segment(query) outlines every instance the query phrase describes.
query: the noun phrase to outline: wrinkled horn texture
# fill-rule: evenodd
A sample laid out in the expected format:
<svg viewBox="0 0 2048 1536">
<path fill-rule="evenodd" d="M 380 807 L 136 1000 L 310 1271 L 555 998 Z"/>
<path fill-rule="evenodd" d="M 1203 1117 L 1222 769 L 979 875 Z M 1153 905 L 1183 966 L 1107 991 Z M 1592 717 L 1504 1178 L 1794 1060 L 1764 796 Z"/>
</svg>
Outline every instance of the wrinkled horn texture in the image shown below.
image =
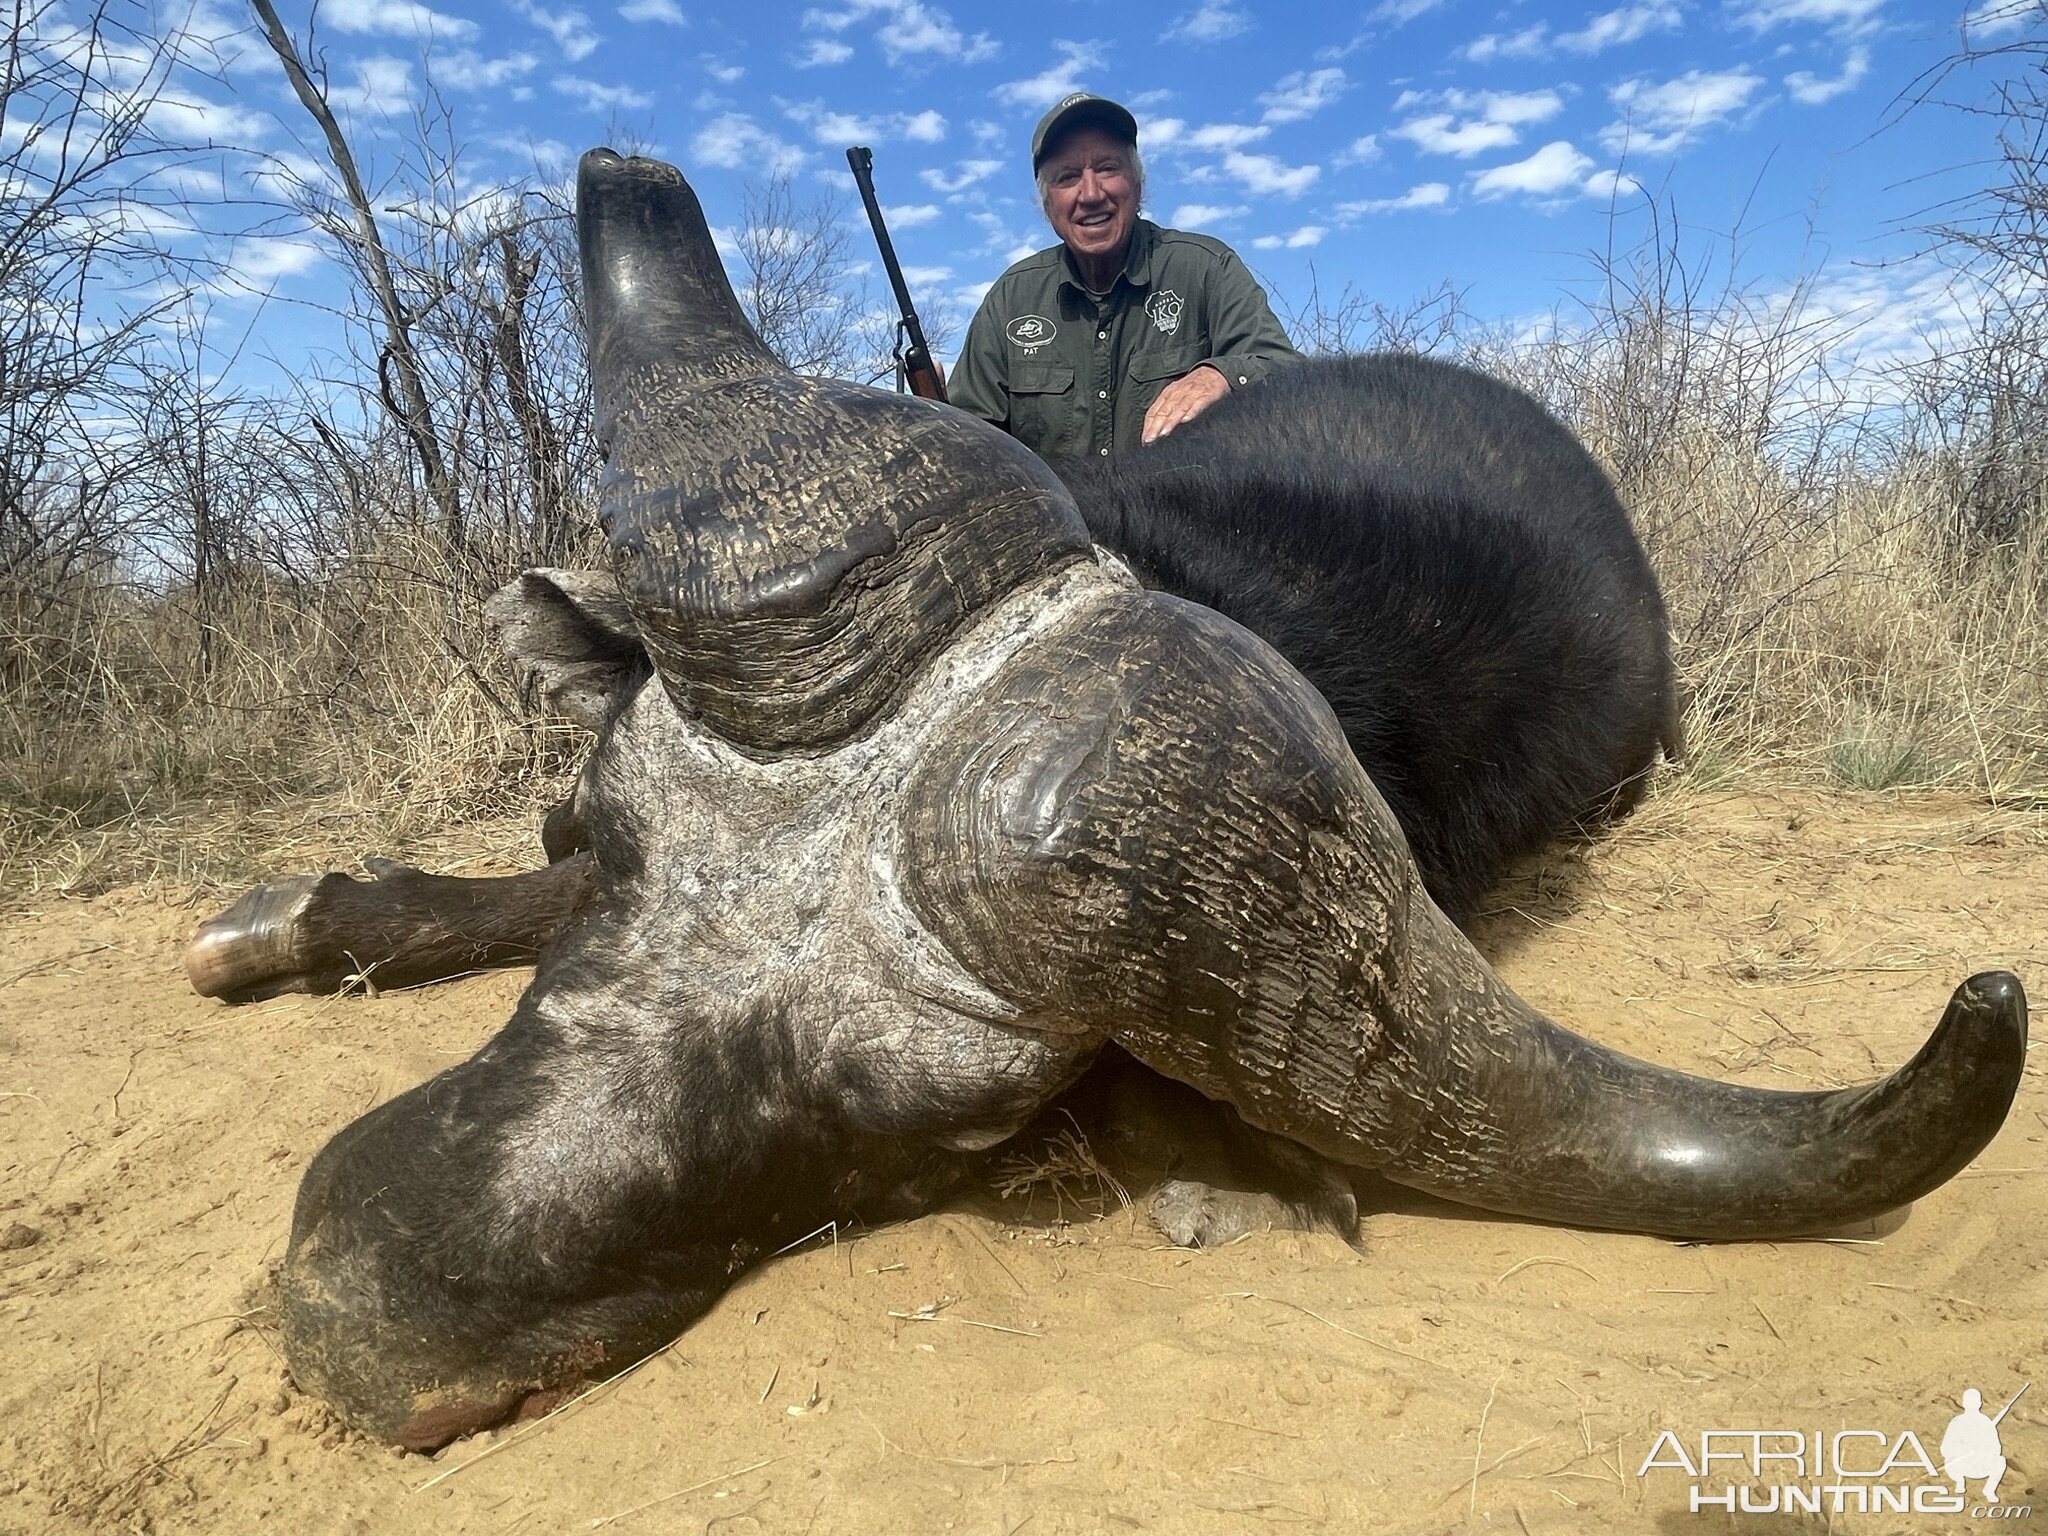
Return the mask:
<svg viewBox="0 0 2048 1536">
<path fill-rule="evenodd" d="M 787 372 L 752 335 L 722 270 L 694 194 L 671 167 L 615 157 L 586 166 L 578 205 L 599 432 L 608 449 L 604 520 L 651 653 L 679 705 L 741 746 L 764 753 L 830 747 L 866 730 L 901 697 L 910 680 L 976 614 L 1021 583 L 1087 553 L 1089 536 L 1058 481 L 1025 449 L 944 407 Z"/>
</svg>

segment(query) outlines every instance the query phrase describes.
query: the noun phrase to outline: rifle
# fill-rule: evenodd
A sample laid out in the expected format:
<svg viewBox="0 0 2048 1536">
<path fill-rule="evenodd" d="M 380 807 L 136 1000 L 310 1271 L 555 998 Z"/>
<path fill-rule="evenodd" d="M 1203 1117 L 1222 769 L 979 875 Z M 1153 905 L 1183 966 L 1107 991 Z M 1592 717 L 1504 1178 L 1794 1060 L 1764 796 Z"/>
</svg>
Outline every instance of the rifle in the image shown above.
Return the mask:
<svg viewBox="0 0 2048 1536">
<path fill-rule="evenodd" d="M 893 355 L 897 364 L 899 392 L 908 383 L 909 392 L 922 398 L 944 402 L 948 399 L 898 262 L 875 194 L 872 177 L 872 151 L 865 147 L 850 147 L 845 153 L 863 201 L 900 311 L 897 345 Z"/>
</svg>

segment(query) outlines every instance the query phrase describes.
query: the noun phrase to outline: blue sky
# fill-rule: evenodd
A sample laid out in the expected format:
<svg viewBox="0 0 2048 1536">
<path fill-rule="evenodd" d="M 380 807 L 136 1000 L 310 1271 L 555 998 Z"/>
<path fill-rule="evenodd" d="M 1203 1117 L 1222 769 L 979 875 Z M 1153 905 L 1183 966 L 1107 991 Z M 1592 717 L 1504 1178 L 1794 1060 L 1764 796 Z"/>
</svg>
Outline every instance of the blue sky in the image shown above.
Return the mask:
<svg viewBox="0 0 2048 1536">
<path fill-rule="evenodd" d="M 431 0 L 280 0 L 281 13 L 302 36 L 310 19 L 368 175 L 385 201 L 401 198 L 406 147 L 430 83 L 450 116 L 464 197 L 525 173 L 564 178 L 584 147 L 629 142 L 683 165 L 716 225 L 736 218 L 743 183 L 786 172 L 802 197 L 837 188 L 857 224 L 843 147 L 865 142 L 920 305 L 959 322 L 1007 262 L 1050 241 L 1029 183 L 1028 136 L 1046 105 L 1077 88 L 1116 96 L 1139 115 L 1152 218 L 1227 238 L 1283 300 L 1352 288 L 1396 306 L 1449 280 L 1478 316 L 1522 323 L 1569 306 L 1594 280 L 1588 253 L 1642 239 L 1651 201 L 1682 226 L 1691 258 L 1765 292 L 1808 280 L 1823 308 L 1860 319 L 1878 345 L 1903 345 L 1940 310 L 1942 278 L 1911 228 L 1945 198 L 1984 185 L 1992 142 L 1986 123 L 1949 110 L 1899 111 L 1899 95 L 1960 42 L 2005 42 L 2043 24 L 2033 0 L 1977 0 L 1976 15 L 1937 0 L 1637 0 L 1611 7 L 1574 0 L 1385 0 L 1372 6 L 1213 0 L 1111 9 L 1059 0 L 1004 6 L 877 0 L 705 5 L 687 0 Z M 180 82 L 181 110 L 193 128 L 311 169 L 316 141 L 269 53 L 245 39 L 217 79 Z M 304 332 L 339 280 L 324 256 L 286 233 L 239 242 L 235 294 L 274 293 L 256 324 L 253 351 L 295 351 L 273 339 Z M 245 14 L 225 5 L 195 23 L 215 32 L 243 25 Z"/>
</svg>

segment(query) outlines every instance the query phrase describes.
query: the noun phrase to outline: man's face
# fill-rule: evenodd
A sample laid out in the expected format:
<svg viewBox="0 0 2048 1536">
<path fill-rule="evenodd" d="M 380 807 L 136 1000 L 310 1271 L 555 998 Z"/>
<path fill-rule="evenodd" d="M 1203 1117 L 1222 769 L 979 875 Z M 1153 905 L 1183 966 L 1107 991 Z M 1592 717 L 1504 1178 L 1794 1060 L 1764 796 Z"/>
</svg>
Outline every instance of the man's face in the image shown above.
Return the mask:
<svg viewBox="0 0 2048 1536">
<path fill-rule="evenodd" d="M 1046 212 L 1055 233 L 1077 257 L 1102 259 L 1123 251 L 1130 236 L 1137 211 L 1137 190 L 1131 178 L 1130 147 L 1100 128 L 1083 127 L 1063 137 L 1042 164 L 1048 189 Z"/>
</svg>

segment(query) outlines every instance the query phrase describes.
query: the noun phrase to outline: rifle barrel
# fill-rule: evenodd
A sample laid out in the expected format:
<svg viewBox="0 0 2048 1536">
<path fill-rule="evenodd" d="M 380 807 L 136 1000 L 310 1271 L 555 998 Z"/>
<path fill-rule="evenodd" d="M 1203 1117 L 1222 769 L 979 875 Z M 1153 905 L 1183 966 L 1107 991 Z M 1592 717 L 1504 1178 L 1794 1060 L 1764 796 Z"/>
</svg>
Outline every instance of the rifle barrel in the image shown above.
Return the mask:
<svg viewBox="0 0 2048 1536">
<path fill-rule="evenodd" d="M 847 150 L 847 156 L 900 310 L 907 316 L 915 310 L 898 262 L 874 188 L 872 177 L 872 150 L 865 147 L 854 147 Z"/>
<path fill-rule="evenodd" d="M 855 146 L 845 152 L 866 211 L 897 303 L 907 346 L 904 364 L 912 375 L 913 391 L 929 398 L 946 399 L 930 356 L 928 344 L 887 230 L 885 220 L 874 189 L 872 175 L 873 155 L 869 147 Z M 916 375 L 924 375 L 921 386 Z"/>
</svg>

